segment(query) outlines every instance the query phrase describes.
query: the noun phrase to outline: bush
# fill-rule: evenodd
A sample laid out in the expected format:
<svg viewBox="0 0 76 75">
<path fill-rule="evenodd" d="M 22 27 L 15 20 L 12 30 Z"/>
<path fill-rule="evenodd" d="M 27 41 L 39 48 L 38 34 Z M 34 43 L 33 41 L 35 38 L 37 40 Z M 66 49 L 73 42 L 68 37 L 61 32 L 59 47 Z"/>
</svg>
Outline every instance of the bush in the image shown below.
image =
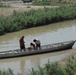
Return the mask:
<svg viewBox="0 0 76 75">
<path fill-rule="evenodd" d="M 4 34 L 4 27 L 0 25 L 0 35 Z"/>
</svg>

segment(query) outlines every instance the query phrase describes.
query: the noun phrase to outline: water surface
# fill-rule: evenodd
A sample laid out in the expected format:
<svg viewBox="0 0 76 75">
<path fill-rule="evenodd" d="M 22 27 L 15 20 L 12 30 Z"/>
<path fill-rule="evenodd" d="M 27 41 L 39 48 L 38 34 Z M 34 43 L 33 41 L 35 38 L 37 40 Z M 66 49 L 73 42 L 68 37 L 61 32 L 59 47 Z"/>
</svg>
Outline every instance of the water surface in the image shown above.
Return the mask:
<svg viewBox="0 0 76 75">
<path fill-rule="evenodd" d="M 5 34 L 7 35 L 0 36 L 0 51 L 5 51 L 9 50 L 18 49 L 19 47 L 19 41 L 20 37 L 24 35 L 25 37 L 24 41 L 25 40 L 26 47 L 28 47 L 31 41 L 32 43 L 33 39 L 37 39 L 41 40 L 41 44 L 43 45 L 55 43 L 60 42 L 72 40 L 76 40 L 76 20 L 71 20 L 73 21 L 68 21 L 57 23 L 50 24 L 45 26 L 36 27 L 28 29 L 23 30 L 16 32 Z M 0 69 L 4 69 L 2 68 L 6 69 L 10 68 L 15 72 L 13 73 L 24 72 L 29 71 L 29 69 L 33 68 L 31 67 L 36 67 L 37 64 L 38 66 L 38 64 L 42 66 L 50 60 L 51 62 L 54 61 L 60 60 L 67 56 L 70 53 L 67 53 L 71 51 L 63 51 L 59 52 L 49 53 L 37 55 L 24 57 L 17 58 L 5 59 L 0 60 Z M 74 44 L 73 48 L 76 48 L 76 44 Z"/>
</svg>

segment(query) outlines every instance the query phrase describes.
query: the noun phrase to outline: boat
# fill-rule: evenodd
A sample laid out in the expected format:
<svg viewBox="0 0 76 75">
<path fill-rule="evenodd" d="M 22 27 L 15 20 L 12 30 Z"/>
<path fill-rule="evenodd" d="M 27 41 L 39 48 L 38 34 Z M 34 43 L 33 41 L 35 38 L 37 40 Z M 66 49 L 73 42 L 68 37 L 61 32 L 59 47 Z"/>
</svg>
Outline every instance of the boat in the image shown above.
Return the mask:
<svg viewBox="0 0 76 75">
<path fill-rule="evenodd" d="M 21 53 L 20 49 L 13 50 L 5 51 L 0 52 L 0 59 L 9 58 L 19 57 L 24 56 L 33 55 L 46 53 L 60 51 L 65 50 L 72 49 L 73 46 L 76 41 L 72 40 L 71 41 L 67 41 L 63 42 L 50 44 L 46 45 L 42 45 L 41 48 L 42 49 L 37 50 L 33 50 L 33 48 L 30 52 L 27 47 L 26 50 L 27 51 L 22 51 Z"/>
</svg>

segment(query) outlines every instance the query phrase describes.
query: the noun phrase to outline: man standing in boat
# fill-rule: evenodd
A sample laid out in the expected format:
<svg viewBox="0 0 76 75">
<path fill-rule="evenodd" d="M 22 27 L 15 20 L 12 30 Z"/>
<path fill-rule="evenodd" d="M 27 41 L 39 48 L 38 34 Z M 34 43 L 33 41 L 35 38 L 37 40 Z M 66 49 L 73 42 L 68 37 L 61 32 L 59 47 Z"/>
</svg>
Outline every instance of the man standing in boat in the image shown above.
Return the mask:
<svg viewBox="0 0 76 75">
<path fill-rule="evenodd" d="M 38 40 L 34 39 L 33 42 L 35 43 L 36 49 L 41 49 L 41 44 L 40 40 Z"/>
<path fill-rule="evenodd" d="M 25 52 L 25 47 L 24 36 L 22 36 L 19 41 L 20 45 L 20 47 L 21 53 L 23 49 Z"/>
</svg>

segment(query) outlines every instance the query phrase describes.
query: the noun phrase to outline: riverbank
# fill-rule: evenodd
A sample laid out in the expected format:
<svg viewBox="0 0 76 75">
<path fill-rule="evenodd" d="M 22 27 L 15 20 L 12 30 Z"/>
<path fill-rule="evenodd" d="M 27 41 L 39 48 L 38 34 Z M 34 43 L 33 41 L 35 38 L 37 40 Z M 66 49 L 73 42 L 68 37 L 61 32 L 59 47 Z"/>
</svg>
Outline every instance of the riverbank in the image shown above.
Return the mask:
<svg viewBox="0 0 76 75">
<path fill-rule="evenodd" d="M 20 6 L 16 5 L 13 5 L 10 7 L 3 8 L 5 7 L 1 8 L 0 9 L 0 17 L 1 15 L 7 17 L 12 15 L 14 11 L 21 12 L 33 10 L 44 9 L 44 7 L 49 8 L 58 8 L 60 6 L 39 6 L 27 5 L 18 5 Z M 29 7 L 28 8 L 28 6 L 29 6 Z"/>
<path fill-rule="evenodd" d="M 44 9 L 33 10 L 33 9 L 29 11 L 25 12 L 27 11 L 21 12 L 19 12 L 14 10 L 13 14 L 8 17 L 5 17 L 1 16 L 0 19 L 1 20 L 0 23 L 1 24 L 0 27 L 1 31 L 0 29 L 0 35 L 2 35 L 6 33 L 18 31 L 20 30 L 29 28 L 34 27 L 46 25 L 52 23 L 61 22 L 62 21 L 75 19 L 76 17 L 76 9 L 75 5 L 71 6 L 66 6 L 68 7 L 64 6 L 58 8 L 54 7 L 56 8 L 50 8 L 44 7 Z"/>
<path fill-rule="evenodd" d="M 72 56 L 68 58 L 67 61 L 66 60 L 63 65 L 63 61 L 62 63 L 58 62 L 52 62 L 51 64 L 49 60 L 48 63 L 45 64 L 44 67 L 38 66 L 38 69 L 37 70 L 33 68 L 32 69 L 31 71 L 28 75 L 34 74 L 32 75 L 39 75 L 37 74 L 42 75 L 42 74 L 45 75 L 43 74 L 51 75 L 49 74 L 54 75 L 71 75 L 69 74 L 74 75 L 76 74 L 76 58 L 73 56 Z"/>
<path fill-rule="evenodd" d="M 2 4 L 10 7 L 1 7 L 0 10 L 0 17 L 2 15 L 6 17 L 7 17 L 13 14 L 14 11 L 22 12 L 27 11 L 33 10 L 44 9 L 44 7 L 51 8 L 58 8 L 60 6 L 46 6 L 48 5 L 44 6 L 36 6 L 38 5 L 35 6 L 31 4 L 27 3 L 23 3 L 22 1 L 1 1 Z"/>
<path fill-rule="evenodd" d="M 16 33 L 15 31 L 15 33 L 11 33 L 1 36 L 0 37 L 0 50 L 9 50 L 14 48 L 16 48 L 14 49 L 19 48 L 18 43 L 19 38 L 23 35 L 25 35 L 25 38 L 26 44 L 27 42 L 29 47 L 29 44 L 32 40 L 33 38 L 37 38 L 41 40 L 42 41 L 42 45 L 43 44 L 47 43 L 45 44 L 56 42 L 62 41 L 69 40 L 73 39 L 74 40 L 76 39 L 76 35 L 75 34 L 76 30 L 75 25 L 76 27 L 76 21 L 71 22 L 73 21 L 66 22 L 68 21 L 64 22 L 66 23 L 61 22 L 63 23 L 56 23 L 48 27 L 46 26 L 45 28 L 44 26 L 40 28 L 40 27 L 35 28 L 27 29 L 23 32 L 20 32 L 20 31 Z M 4 60 L 0 60 L 0 65 L 1 63 L 0 67 L 3 68 L 1 67 L 5 66 L 4 69 L 6 69 L 8 67 L 12 67 L 12 68 L 16 73 L 21 71 L 22 68 L 23 72 L 25 68 L 29 68 L 27 66 L 31 64 L 31 66 L 33 61 L 33 64 L 38 63 L 45 62 L 47 62 L 39 59 L 41 58 L 39 58 L 35 56 L 34 55 L 34 59 L 33 57 L 22 58 L 22 61 L 20 57 L 17 61 L 17 59 Z M 50 60 L 50 56 L 54 57 L 55 56 L 63 53 L 62 51 L 62 53 L 60 52 L 61 53 L 56 52 L 58 53 L 48 54 L 44 56 L 42 56 L 42 57 L 45 61 L 46 58 L 47 60 L 47 56 Z M 64 52 L 65 55 L 68 51 L 68 54 L 70 54 L 70 52 L 72 53 L 71 51 L 75 52 L 72 50 L 68 50 Z M 65 58 L 64 58 L 59 61 L 59 62 L 61 61 L 64 65 L 64 61 L 68 60 Z M 68 56 L 64 56 L 68 58 L 70 57 Z M 39 57 L 41 57 L 41 56 L 39 54 Z M 74 50 L 76 50 L 75 48 Z M 24 62 L 24 66 L 23 64 Z M 21 65 L 21 69 L 20 67 Z M 76 55 L 76 52 L 75 53 Z M 15 66 L 12 66 L 13 65 Z"/>
</svg>

